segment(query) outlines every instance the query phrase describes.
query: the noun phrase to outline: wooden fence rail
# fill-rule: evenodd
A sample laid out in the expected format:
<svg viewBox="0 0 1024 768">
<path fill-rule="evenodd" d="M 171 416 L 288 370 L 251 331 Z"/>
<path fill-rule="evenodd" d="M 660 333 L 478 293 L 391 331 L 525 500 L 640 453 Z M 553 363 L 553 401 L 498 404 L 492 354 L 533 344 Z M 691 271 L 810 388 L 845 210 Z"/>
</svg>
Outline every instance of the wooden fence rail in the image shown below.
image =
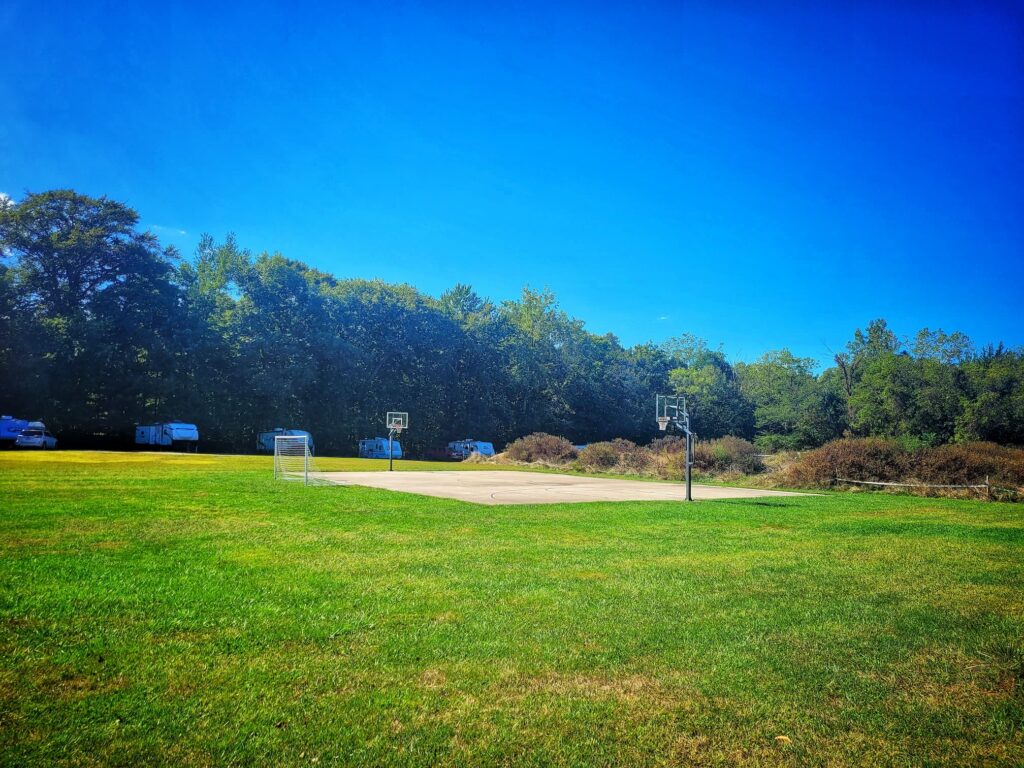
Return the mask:
<svg viewBox="0 0 1024 768">
<path fill-rule="evenodd" d="M 1017 495 L 1021 495 L 1021 490 L 1001 487 L 992 485 L 987 478 L 984 484 L 933 484 L 920 482 L 910 483 L 853 480 L 836 476 L 833 482 L 874 486 L 889 487 L 925 488 L 934 489 L 960 489 L 985 490 L 987 497 L 991 498 L 993 490 Z"/>
</svg>

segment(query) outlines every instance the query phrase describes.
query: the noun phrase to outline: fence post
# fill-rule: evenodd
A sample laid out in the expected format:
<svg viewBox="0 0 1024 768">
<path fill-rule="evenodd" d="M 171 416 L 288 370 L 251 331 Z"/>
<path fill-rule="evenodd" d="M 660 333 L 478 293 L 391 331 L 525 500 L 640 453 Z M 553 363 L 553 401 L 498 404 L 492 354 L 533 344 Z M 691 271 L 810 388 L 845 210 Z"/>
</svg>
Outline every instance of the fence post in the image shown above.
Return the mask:
<svg viewBox="0 0 1024 768">
<path fill-rule="evenodd" d="M 991 488 L 989 477 L 990 476 L 986 475 L 986 496 L 987 500 L 991 501 L 992 497 L 992 493 Z"/>
</svg>

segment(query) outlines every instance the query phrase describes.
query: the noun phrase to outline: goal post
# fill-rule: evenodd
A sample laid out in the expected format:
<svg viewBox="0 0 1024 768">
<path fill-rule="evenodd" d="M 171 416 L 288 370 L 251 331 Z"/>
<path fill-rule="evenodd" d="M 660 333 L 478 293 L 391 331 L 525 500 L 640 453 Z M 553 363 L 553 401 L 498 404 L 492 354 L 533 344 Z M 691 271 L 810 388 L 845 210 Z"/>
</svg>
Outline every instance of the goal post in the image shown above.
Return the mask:
<svg viewBox="0 0 1024 768">
<path fill-rule="evenodd" d="M 293 480 L 301 480 L 304 484 L 309 485 L 309 475 L 311 470 L 316 471 L 312 465 L 312 456 L 308 436 L 276 436 L 274 444 L 274 479 Z"/>
</svg>

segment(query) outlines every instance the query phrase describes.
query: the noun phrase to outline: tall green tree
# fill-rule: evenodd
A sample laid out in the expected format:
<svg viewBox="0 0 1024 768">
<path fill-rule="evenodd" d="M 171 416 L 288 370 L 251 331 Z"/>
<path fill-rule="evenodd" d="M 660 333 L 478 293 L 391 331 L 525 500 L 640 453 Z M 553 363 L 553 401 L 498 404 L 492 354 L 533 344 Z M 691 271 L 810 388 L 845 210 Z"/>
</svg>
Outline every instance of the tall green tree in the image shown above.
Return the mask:
<svg viewBox="0 0 1024 768">
<path fill-rule="evenodd" d="M 963 396 L 962 375 L 958 368 L 931 358 L 917 359 L 905 352 L 880 354 L 866 363 L 860 379 L 854 387 L 850 400 L 855 416 L 851 426 L 860 434 L 894 437 L 912 437 L 930 444 L 946 442 L 953 438 Z"/>
<path fill-rule="evenodd" d="M 839 372 L 847 410 L 847 422 L 852 425 L 858 423 L 853 396 L 854 390 L 864 373 L 867 365 L 878 357 L 897 353 L 901 348 L 901 343 L 884 319 L 879 318 L 871 321 L 866 330 L 856 329 L 853 339 L 848 343 L 845 351 L 834 355 L 834 361 Z"/>
<path fill-rule="evenodd" d="M 767 353 L 752 364 L 737 364 L 736 369 L 742 393 L 753 403 L 755 427 L 758 443 L 767 449 L 785 448 L 796 449 L 819 445 L 840 435 L 842 431 L 842 401 L 826 380 L 820 381 L 813 374 L 814 359 L 796 357 L 787 349 Z"/>
<path fill-rule="evenodd" d="M 66 189 L 27 195 L 20 202 L 0 208 L 0 251 L 9 262 L 8 289 L 16 294 L 19 310 L 34 327 L 37 399 L 53 427 L 84 435 L 123 434 L 133 420 L 161 410 L 174 391 L 173 325 L 179 310 L 179 292 L 173 280 L 176 255 L 172 248 L 161 248 L 153 234 L 138 231 L 138 214 L 127 206 L 104 197 L 92 198 Z"/>
<path fill-rule="evenodd" d="M 721 351 L 710 349 L 705 341 L 689 334 L 665 342 L 662 349 L 673 363 L 668 375 L 670 385 L 675 394 L 686 396 L 693 429 L 703 438 L 713 438 L 729 434 L 752 439 L 754 430 L 754 406 L 742 393 L 736 373 Z"/>
<path fill-rule="evenodd" d="M 913 356 L 920 359 L 932 359 L 948 365 L 959 365 L 971 359 L 973 355 L 973 345 L 970 339 L 961 332 L 946 333 L 940 329 L 936 330 L 925 328 L 919 331 L 914 340 L 912 347 Z"/>
<path fill-rule="evenodd" d="M 1024 445 L 1024 352 L 1005 349 L 1001 345 L 986 349 L 962 365 L 966 391 L 963 409 L 956 422 L 956 437 L 961 440 L 987 440 L 1007 444 Z"/>
</svg>

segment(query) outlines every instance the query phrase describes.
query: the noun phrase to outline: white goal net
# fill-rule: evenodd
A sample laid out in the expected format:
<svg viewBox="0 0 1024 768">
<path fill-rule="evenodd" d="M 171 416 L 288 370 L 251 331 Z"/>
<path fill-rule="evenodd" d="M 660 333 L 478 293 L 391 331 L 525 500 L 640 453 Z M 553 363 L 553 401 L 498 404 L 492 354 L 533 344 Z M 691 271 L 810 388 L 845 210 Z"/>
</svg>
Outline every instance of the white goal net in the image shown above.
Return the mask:
<svg viewBox="0 0 1024 768">
<path fill-rule="evenodd" d="M 307 436 L 276 436 L 274 446 L 274 479 L 299 480 L 308 485 L 314 479 L 310 476 L 318 471 L 314 463 Z"/>
</svg>

